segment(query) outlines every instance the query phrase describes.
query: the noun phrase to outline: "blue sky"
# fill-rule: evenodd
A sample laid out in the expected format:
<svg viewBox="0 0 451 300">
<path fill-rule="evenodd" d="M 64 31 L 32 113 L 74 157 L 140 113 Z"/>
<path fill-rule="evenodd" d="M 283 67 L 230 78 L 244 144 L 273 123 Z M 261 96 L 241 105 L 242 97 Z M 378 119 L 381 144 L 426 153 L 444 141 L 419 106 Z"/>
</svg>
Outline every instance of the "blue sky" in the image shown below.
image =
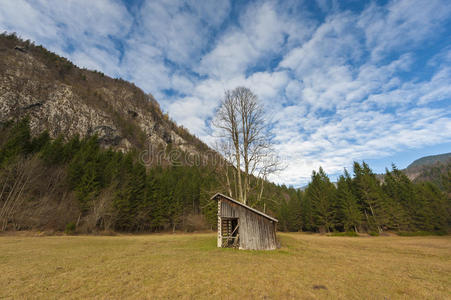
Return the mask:
<svg viewBox="0 0 451 300">
<path fill-rule="evenodd" d="M 287 167 L 271 179 L 277 182 L 300 186 L 308 181 L 312 170 L 322 166 L 333 178 L 354 161 L 367 160 L 377 173 L 393 162 L 402 168 L 419 156 L 451 152 L 451 2 L 446 0 L 360 1 L 212 1 L 115 1 L 111 0 L 47 1 L 0 0 L 0 30 L 18 33 L 23 38 L 32 40 L 71 60 L 79 66 L 99 70 L 113 77 L 121 77 L 133 82 L 147 92 L 152 93 L 172 118 L 208 143 L 213 143 L 212 130 L 209 123 L 225 90 L 240 86 L 250 87 L 264 104 L 276 143 L 276 148 Z"/>
</svg>

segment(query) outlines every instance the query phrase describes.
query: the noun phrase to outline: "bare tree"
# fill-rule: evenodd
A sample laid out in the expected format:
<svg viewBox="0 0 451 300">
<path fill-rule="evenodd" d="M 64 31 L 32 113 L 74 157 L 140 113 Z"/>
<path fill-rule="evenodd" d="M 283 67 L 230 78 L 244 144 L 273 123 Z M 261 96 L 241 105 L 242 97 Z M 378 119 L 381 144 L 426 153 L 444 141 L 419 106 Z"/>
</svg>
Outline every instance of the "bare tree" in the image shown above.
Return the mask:
<svg viewBox="0 0 451 300">
<path fill-rule="evenodd" d="M 282 163 L 278 157 L 274 154 L 274 150 L 270 147 L 265 149 L 260 154 L 257 160 L 258 164 L 254 164 L 253 173 L 257 173 L 257 180 L 256 189 L 258 190 L 257 203 L 261 201 L 263 196 L 264 188 L 264 183 L 268 180 L 268 176 L 279 171 L 283 169 Z"/>
<path fill-rule="evenodd" d="M 20 160 L 12 165 L 9 169 L 3 170 L 5 175 L 2 184 L 0 192 L 0 231 L 5 231 L 9 222 L 15 223 L 14 221 L 14 217 L 17 211 L 18 211 L 25 200 L 24 193 L 29 186 L 30 180 L 34 179 L 33 174 L 37 168 L 37 161 L 33 159 L 29 160 Z"/>
<path fill-rule="evenodd" d="M 215 160 L 216 164 L 216 172 L 215 172 L 218 176 L 219 182 L 223 182 L 223 187 L 226 189 L 229 196 L 233 197 L 234 193 L 232 191 L 232 185 L 235 180 L 232 181 L 230 175 L 232 175 L 235 179 L 236 177 L 234 158 L 233 149 L 230 144 L 224 140 L 220 140 L 222 141 L 217 142 L 215 146 L 216 151 L 222 155 L 222 159 L 220 158 Z M 235 189 L 235 194 L 237 194 L 236 185 L 234 185 Z M 225 178 L 225 182 L 221 179 Z M 232 169 L 232 172 L 229 171 Z"/>
<path fill-rule="evenodd" d="M 243 201 L 243 190 L 241 172 L 240 138 L 240 127 L 239 102 L 235 91 L 226 91 L 220 106 L 213 124 L 222 131 L 222 136 L 225 140 L 222 142 L 229 143 L 233 146 L 233 158 L 235 161 L 236 170 L 237 174 L 236 178 L 237 180 L 238 194 L 237 196 L 240 201 Z"/>
<path fill-rule="evenodd" d="M 251 175 L 266 181 L 268 174 L 277 170 L 278 161 L 274 159 L 275 155 L 271 145 L 271 139 L 267 129 L 267 125 L 265 121 L 263 105 L 259 102 L 257 97 L 250 89 L 243 87 L 238 87 L 233 90 L 226 91 L 215 118 L 212 125 L 220 130 L 221 143 L 217 150 L 221 152 L 229 163 L 234 165 L 235 172 L 234 181 L 237 188 L 236 197 L 242 202 L 247 204 L 251 184 Z M 260 196 L 263 192 L 263 182 L 262 180 Z M 232 189 L 228 188 L 229 195 L 232 193 Z M 230 181 L 227 173 L 227 179 L 230 184 Z"/>
</svg>

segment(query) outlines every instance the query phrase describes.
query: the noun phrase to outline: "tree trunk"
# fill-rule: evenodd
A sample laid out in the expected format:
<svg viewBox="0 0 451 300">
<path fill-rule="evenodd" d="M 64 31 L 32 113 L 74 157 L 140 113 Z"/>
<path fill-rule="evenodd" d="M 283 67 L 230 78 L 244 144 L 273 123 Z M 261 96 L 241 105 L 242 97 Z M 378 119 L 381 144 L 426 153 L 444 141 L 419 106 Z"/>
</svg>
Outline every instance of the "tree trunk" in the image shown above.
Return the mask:
<svg viewBox="0 0 451 300">
<path fill-rule="evenodd" d="M 231 185 L 229 177 L 229 173 L 228 172 L 229 169 L 226 165 L 225 173 L 226 177 L 226 181 L 228 192 L 230 197 L 233 198 L 232 192 Z"/>
<path fill-rule="evenodd" d="M 237 144 L 235 145 L 236 151 L 236 166 L 237 176 L 238 194 L 238 198 L 240 202 L 243 202 L 243 190 L 241 174 L 241 168 L 240 164 L 241 162 L 240 158 L 239 145 Z"/>
</svg>

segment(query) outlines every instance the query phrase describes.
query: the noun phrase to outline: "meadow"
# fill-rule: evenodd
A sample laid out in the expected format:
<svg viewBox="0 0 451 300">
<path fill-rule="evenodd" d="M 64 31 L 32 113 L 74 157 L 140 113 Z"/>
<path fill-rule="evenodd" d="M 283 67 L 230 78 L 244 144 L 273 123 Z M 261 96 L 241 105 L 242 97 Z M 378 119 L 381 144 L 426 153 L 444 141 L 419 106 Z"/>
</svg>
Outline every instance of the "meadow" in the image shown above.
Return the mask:
<svg viewBox="0 0 451 300">
<path fill-rule="evenodd" d="M 0 236 L 0 298 L 137 298 L 198 298 L 335 299 L 445 299 L 451 295 L 451 237 L 422 236 L 416 237 L 336 237 L 296 233 L 278 233 L 282 247 L 275 251 L 244 251 L 216 248 L 216 236 L 212 233 L 193 234 L 168 234 L 101 236 L 36 236 L 10 235 Z"/>
</svg>

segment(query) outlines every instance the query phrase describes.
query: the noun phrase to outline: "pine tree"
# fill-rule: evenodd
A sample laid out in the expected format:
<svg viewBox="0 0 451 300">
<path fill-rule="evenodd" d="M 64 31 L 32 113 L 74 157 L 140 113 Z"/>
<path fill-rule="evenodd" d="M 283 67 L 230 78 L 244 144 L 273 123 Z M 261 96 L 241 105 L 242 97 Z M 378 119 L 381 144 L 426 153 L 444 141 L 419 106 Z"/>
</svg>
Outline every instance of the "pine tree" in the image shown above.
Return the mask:
<svg viewBox="0 0 451 300">
<path fill-rule="evenodd" d="M 62 136 L 59 136 L 54 140 L 44 145 L 40 153 L 40 156 L 44 161 L 47 165 L 52 165 L 59 164 L 64 162 L 64 140 Z"/>
<path fill-rule="evenodd" d="M 146 175 L 146 170 L 141 164 L 133 162 L 133 153 L 129 153 L 124 158 L 121 168 L 123 172 L 121 180 L 120 188 L 114 203 L 118 213 L 118 228 L 122 230 L 132 230 L 137 228 L 136 218 L 139 204 L 145 199 Z"/>
<path fill-rule="evenodd" d="M 98 196 L 101 188 L 100 181 L 100 177 L 96 169 L 94 162 L 88 162 L 84 167 L 83 175 L 81 177 L 75 189 L 78 198 L 80 202 L 81 208 L 82 211 L 86 211 L 89 207 L 91 200 Z"/>
<path fill-rule="evenodd" d="M 451 201 L 451 162 L 449 165 L 448 163 L 447 169 L 441 176 L 441 184 L 443 187 L 443 189 L 447 195 L 448 200 Z"/>
<path fill-rule="evenodd" d="M 359 204 L 362 208 L 365 218 L 367 227 L 371 230 L 377 230 L 378 232 L 382 232 L 383 228 L 388 222 L 388 218 L 386 210 L 386 200 L 378 180 L 369 167 L 364 161 L 360 167 L 360 163 L 354 162 L 354 168 L 353 191 L 359 202 Z"/>
<path fill-rule="evenodd" d="M 150 226 L 153 230 L 159 230 L 163 228 L 168 221 L 167 218 L 167 213 L 166 192 L 165 184 L 166 180 L 166 174 L 160 165 L 150 170 L 148 177 L 147 188 L 147 193 L 146 206 L 150 211 L 151 215 L 151 219 Z M 153 199 L 149 199 L 153 196 Z"/>
<path fill-rule="evenodd" d="M 287 217 L 287 227 L 288 231 L 298 231 L 302 230 L 303 224 L 302 225 L 301 203 L 302 195 L 300 191 L 297 191 L 292 188 L 291 187 L 288 191 L 288 193 L 289 199 L 287 205 L 288 212 Z"/>
<path fill-rule="evenodd" d="M 382 188 L 385 194 L 387 202 L 387 208 L 388 221 L 387 225 L 390 229 L 401 230 L 406 230 L 411 223 L 418 205 L 413 185 L 409 179 L 404 173 L 397 169 L 393 163 L 391 172 L 386 169 L 386 173 L 384 178 L 384 182 Z"/>
<path fill-rule="evenodd" d="M 32 139 L 31 144 L 31 148 L 34 153 L 41 151 L 49 142 L 50 144 L 50 137 L 47 131 L 44 131 L 36 137 Z"/>
<path fill-rule="evenodd" d="M 430 182 L 425 182 L 417 185 L 417 191 L 418 197 L 423 209 L 418 212 L 414 221 L 422 230 L 435 231 L 441 231 L 446 232 L 450 228 L 451 222 L 451 208 L 450 201 L 442 191 L 434 184 Z"/>
<path fill-rule="evenodd" d="M 362 213 L 361 213 L 357 198 L 355 196 L 352 192 L 352 180 L 349 174 L 345 168 L 344 175 L 340 176 L 337 185 L 337 206 L 336 222 L 338 226 L 341 226 L 344 231 L 349 231 L 352 229 L 356 232 L 358 232 L 358 229 L 362 221 Z"/>
<path fill-rule="evenodd" d="M 12 161 L 19 155 L 26 155 L 32 151 L 32 146 L 30 140 L 30 134 L 29 119 L 25 118 L 12 124 L 5 124 L 6 128 L 4 141 L 0 141 L 0 166 L 9 164 Z"/>
<path fill-rule="evenodd" d="M 315 228 L 321 231 L 324 230 L 328 232 L 333 228 L 333 221 L 335 212 L 334 209 L 335 187 L 330 181 L 321 166 L 318 172 L 313 171 L 312 176 L 312 180 L 307 188 L 306 192 L 306 196 L 311 202 L 313 222 Z"/>
<path fill-rule="evenodd" d="M 315 230 L 315 226 L 313 218 L 312 200 L 306 190 L 305 196 L 301 200 L 301 214 L 302 226 L 303 230 L 308 231 L 313 231 Z"/>
</svg>

